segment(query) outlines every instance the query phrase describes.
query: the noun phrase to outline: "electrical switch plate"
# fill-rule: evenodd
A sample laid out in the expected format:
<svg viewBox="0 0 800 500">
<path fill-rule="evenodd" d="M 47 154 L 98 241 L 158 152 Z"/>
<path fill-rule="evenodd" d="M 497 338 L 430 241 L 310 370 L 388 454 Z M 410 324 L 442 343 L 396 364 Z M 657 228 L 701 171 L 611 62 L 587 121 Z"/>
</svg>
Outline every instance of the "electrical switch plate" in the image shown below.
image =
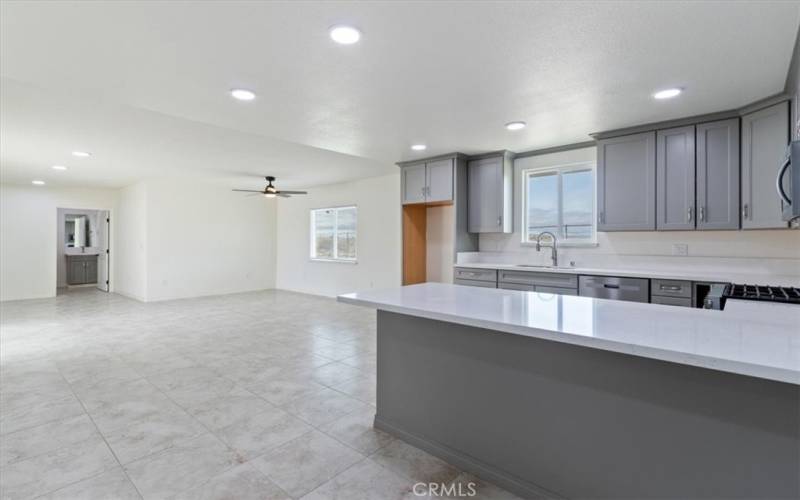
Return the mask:
<svg viewBox="0 0 800 500">
<path fill-rule="evenodd" d="M 673 244 L 672 247 L 672 255 L 675 256 L 687 256 L 688 254 L 688 245 L 686 244 Z"/>
</svg>

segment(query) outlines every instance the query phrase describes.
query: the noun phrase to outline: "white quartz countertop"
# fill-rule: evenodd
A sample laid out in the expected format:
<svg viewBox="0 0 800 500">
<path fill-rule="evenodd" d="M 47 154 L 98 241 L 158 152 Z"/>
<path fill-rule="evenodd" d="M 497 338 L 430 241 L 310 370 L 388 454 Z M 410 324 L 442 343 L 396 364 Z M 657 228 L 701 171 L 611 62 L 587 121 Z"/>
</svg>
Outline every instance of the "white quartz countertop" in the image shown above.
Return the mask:
<svg viewBox="0 0 800 500">
<path fill-rule="evenodd" d="M 787 286 L 800 287 L 800 275 L 757 274 L 704 271 L 700 272 L 692 271 L 629 269 L 599 268 L 527 266 L 514 264 L 480 263 L 470 263 L 468 264 L 455 264 L 454 267 L 459 268 L 489 269 L 540 272 L 627 277 L 635 277 L 661 279 L 727 283 L 767 285 L 772 286 Z"/>
<path fill-rule="evenodd" d="M 800 306 L 729 300 L 724 311 L 698 309 L 553 294 L 431 283 L 339 295 L 338 301 L 404 314 L 633 355 L 800 385 Z"/>
</svg>

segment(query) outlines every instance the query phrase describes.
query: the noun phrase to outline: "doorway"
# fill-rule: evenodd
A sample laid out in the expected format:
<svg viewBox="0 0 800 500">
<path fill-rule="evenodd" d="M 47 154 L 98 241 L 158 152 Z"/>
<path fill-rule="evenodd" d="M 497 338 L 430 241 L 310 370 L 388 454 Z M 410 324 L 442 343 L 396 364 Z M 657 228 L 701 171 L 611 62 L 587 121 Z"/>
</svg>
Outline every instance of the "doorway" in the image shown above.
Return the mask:
<svg viewBox="0 0 800 500">
<path fill-rule="evenodd" d="M 95 288 L 108 293 L 111 287 L 110 252 L 111 219 L 109 210 L 57 208 L 57 292 L 78 288 Z"/>
</svg>

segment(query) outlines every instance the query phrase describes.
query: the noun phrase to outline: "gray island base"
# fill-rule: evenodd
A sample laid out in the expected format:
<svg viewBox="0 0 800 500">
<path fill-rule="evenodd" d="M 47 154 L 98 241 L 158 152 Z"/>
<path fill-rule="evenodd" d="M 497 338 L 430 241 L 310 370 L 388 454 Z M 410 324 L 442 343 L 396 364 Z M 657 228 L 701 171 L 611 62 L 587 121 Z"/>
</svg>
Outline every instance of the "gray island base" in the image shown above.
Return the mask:
<svg viewBox="0 0 800 500">
<path fill-rule="evenodd" d="M 625 354 L 393 312 L 378 310 L 377 412 L 374 426 L 526 498 L 800 498 L 800 388 L 795 384 Z"/>
</svg>

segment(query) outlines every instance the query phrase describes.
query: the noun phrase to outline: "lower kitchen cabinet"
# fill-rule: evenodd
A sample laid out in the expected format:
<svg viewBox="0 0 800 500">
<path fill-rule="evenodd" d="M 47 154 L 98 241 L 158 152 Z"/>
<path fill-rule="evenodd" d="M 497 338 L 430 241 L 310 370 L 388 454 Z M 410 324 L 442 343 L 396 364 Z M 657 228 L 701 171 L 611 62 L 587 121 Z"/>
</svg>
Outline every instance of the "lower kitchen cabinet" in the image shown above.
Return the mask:
<svg viewBox="0 0 800 500">
<path fill-rule="evenodd" d="M 498 288 L 532 291 L 565 295 L 577 295 L 578 276 L 574 274 L 510 270 L 500 270 L 498 274 Z"/>
<path fill-rule="evenodd" d="M 677 306 L 688 307 L 692 307 L 692 299 L 690 298 L 663 297 L 659 296 L 652 296 L 651 299 L 651 303 L 656 304 L 668 305 Z"/>
<path fill-rule="evenodd" d="M 535 291 L 535 286 L 531 284 L 526 284 L 503 282 L 498 282 L 498 288 L 511 290 L 530 291 Z"/>
<path fill-rule="evenodd" d="M 575 288 L 570 288 L 554 287 L 537 285 L 535 288 L 535 291 L 541 293 L 550 293 L 554 294 L 563 295 L 577 296 L 579 291 Z"/>
<path fill-rule="evenodd" d="M 487 281 L 470 280 L 468 279 L 454 278 L 454 284 L 459 285 L 471 286 L 478 287 L 493 288 L 497 288 L 496 283 Z"/>
</svg>

